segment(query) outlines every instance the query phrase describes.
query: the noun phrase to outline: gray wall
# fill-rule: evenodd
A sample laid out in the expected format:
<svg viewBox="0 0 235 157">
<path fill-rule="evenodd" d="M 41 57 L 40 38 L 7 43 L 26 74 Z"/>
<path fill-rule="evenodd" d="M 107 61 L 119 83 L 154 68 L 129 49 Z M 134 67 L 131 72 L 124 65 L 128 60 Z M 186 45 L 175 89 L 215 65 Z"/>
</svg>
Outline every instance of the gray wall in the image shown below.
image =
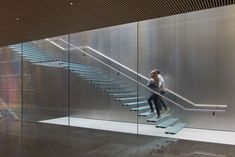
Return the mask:
<svg viewBox="0 0 235 157">
<path fill-rule="evenodd" d="M 235 48 L 234 42 L 235 40 L 235 13 L 235 6 L 223 7 L 185 14 L 147 21 L 140 22 L 139 25 L 139 61 L 138 61 L 139 73 L 145 74 L 153 68 L 157 67 L 162 71 L 165 76 L 168 88 L 196 103 L 211 104 L 228 104 L 227 112 L 212 116 L 210 113 L 186 112 L 178 109 L 174 111 L 176 117 L 187 122 L 189 127 L 193 127 L 228 130 L 235 130 L 235 124 L 233 123 L 235 110 L 233 93 L 234 93 L 235 78 L 233 73 Z M 187 107 L 191 107 L 186 104 L 183 104 Z M 149 67 L 145 65 L 149 63 Z"/>
</svg>

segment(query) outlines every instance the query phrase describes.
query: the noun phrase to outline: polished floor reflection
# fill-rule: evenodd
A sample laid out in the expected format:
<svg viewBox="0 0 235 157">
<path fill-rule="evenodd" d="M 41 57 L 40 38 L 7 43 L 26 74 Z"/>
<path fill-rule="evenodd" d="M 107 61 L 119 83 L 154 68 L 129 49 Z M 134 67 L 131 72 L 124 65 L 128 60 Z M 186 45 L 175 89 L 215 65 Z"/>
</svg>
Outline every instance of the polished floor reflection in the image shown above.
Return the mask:
<svg viewBox="0 0 235 157">
<path fill-rule="evenodd" d="M 158 156 L 165 157 L 234 157 L 235 151 L 235 146 L 230 145 L 214 144 L 199 142 L 181 140 L 148 136 L 139 136 L 131 134 L 104 131 L 100 131 L 92 129 L 88 129 L 71 127 L 33 122 L 24 122 L 23 124 L 19 121 L 15 121 L 2 119 L 0 122 L 0 154 L 6 157 L 76 157 L 78 156 L 87 157 L 154 157 Z"/>
</svg>

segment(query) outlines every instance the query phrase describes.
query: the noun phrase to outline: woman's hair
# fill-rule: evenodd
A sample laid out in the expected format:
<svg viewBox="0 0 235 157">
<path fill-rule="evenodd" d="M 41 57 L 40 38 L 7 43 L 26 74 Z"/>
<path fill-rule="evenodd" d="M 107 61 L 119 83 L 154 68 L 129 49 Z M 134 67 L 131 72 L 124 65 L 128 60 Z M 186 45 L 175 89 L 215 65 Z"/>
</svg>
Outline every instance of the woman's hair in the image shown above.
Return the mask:
<svg viewBox="0 0 235 157">
<path fill-rule="evenodd" d="M 157 69 L 155 69 L 150 72 L 153 73 L 160 74 L 160 71 Z"/>
<path fill-rule="evenodd" d="M 158 87 L 159 83 L 159 78 L 157 77 L 158 73 L 157 72 L 158 70 L 156 68 L 154 71 L 153 69 L 150 73 L 150 78 L 155 80 L 155 81 Z"/>
</svg>

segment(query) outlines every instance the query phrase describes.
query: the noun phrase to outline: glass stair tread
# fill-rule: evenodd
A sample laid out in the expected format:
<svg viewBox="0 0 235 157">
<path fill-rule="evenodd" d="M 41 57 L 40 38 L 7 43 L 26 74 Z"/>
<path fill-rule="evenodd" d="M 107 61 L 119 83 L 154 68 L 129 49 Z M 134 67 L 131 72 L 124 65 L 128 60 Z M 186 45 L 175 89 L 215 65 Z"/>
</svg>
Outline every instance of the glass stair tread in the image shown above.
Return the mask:
<svg viewBox="0 0 235 157">
<path fill-rule="evenodd" d="M 184 123 L 177 123 L 177 124 L 173 126 L 168 128 L 165 132 L 167 134 L 176 134 L 177 133 L 185 127 L 187 125 Z"/>
<path fill-rule="evenodd" d="M 101 74 L 94 72 L 90 71 L 90 72 L 79 71 L 71 69 L 70 70 L 75 73 L 79 76 L 80 75 L 95 75 L 93 74 L 97 75 L 101 75 Z"/>
<path fill-rule="evenodd" d="M 48 63 L 53 62 L 53 60 L 28 60 L 31 62 L 35 64 Z"/>
<path fill-rule="evenodd" d="M 127 89 L 122 89 L 124 88 L 120 89 L 106 89 L 103 91 L 110 93 L 126 93 L 131 92 Z"/>
<path fill-rule="evenodd" d="M 96 77 L 109 78 L 107 77 L 111 78 L 109 76 L 98 74 L 88 74 L 82 73 L 84 74 L 78 74 L 78 76 L 89 77 Z"/>
<path fill-rule="evenodd" d="M 118 89 L 122 90 L 120 89 L 128 89 L 129 91 L 129 88 L 127 87 L 123 87 L 116 84 L 117 85 L 113 84 L 106 85 L 98 84 L 94 84 L 95 86 L 101 89 L 106 90 Z"/>
<path fill-rule="evenodd" d="M 119 101 L 129 101 L 133 100 L 136 101 L 142 99 L 144 99 L 144 97 L 129 97 L 125 98 L 118 98 L 114 100 Z"/>
<path fill-rule="evenodd" d="M 156 127 L 159 128 L 166 128 L 176 122 L 178 119 L 173 118 L 169 118 L 171 119 L 168 119 L 160 123 L 156 124 Z"/>
<path fill-rule="evenodd" d="M 130 108 L 130 111 L 139 111 L 149 109 L 151 108 L 148 106 L 143 106 L 141 107 Z"/>
<path fill-rule="evenodd" d="M 34 63 L 53 63 L 55 61 L 53 60 L 34 60 Z M 32 61 L 32 60 L 31 59 L 31 61 Z"/>
<path fill-rule="evenodd" d="M 47 66 L 60 68 L 63 66 L 56 64 L 51 64 L 54 62 L 47 62 L 43 63 L 35 63 L 38 65 Z"/>
<path fill-rule="evenodd" d="M 37 55 L 40 56 L 38 55 L 48 56 L 46 54 L 39 51 L 28 51 L 28 52 L 23 50 L 23 53 L 20 54 L 25 55 Z"/>
<path fill-rule="evenodd" d="M 114 80 L 108 79 L 100 79 L 96 78 L 98 79 L 92 78 L 84 78 L 84 80 L 91 81 L 96 81 L 107 82 L 111 81 L 110 82 Z"/>
<path fill-rule="evenodd" d="M 94 73 L 99 72 L 91 69 L 82 69 L 71 67 L 70 66 L 70 70 L 72 70 L 79 73 L 80 72 L 87 73 L 85 72 L 90 73 Z M 68 68 L 67 67 L 67 69 L 68 69 Z"/>
<path fill-rule="evenodd" d="M 74 63 L 70 63 L 70 66 L 75 67 L 80 67 L 89 68 L 93 68 L 91 66 L 84 64 Z"/>
<path fill-rule="evenodd" d="M 122 82 L 115 80 L 104 81 L 100 80 L 102 81 L 98 80 L 93 80 L 92 83 L 95 84 L 116 84 L 114 85 L 122 84 Z"/>
<path fill-rule="evenodd" d="M 131 96 L 136 96 L 138 94 L 136 93 L 113 93 L 109 94 L 109 96 L 119 97 L 128 96 L 126 97 Z"/>
<path fill-rule="evenodd" d="M 150 116 L 154 114 L 153 112 L 147 111 L 148 112 L 143 112 L 138 114 L 138 116 L 145 117 L 146 117 Z"/>
<path fill-rule="evenodd" d="M 78 71 L 86 71 L 84 72 L 89 71 L 96 71 L 96 69 L 92 69 L 88 67 L 75 67 L 70 65 L 70 66 L 65 67 L 68 68 Z"/>
<path fill-rule="evenodd" d="M 109 78 L 105 77 L 101 77 L 89 76 L 79 75 L 79 77 L 81 77 L 85 79 L 98 79 L 98 80 L 102 79 L 107 80 Z"/>
<path fill-rule="evenodd" d="M 119 84 L 105 82 L 94 82 L 96 81 L 92 82 L 92 84 L 97 85 L 108 85 L 106 86 L 110 85 L 117 86 Z"/>
<path fill-rule="evenodd" d="M 82 67 L 80 66 L 87 67 L 93 68 L 90 66 L 85 64 L 75 63 L 70 63 L 71 66 L 79 66 Z"/>
<path fill-rule="evenodd" d="M 113 87 L 120 88 L 129 88 L 129 87 L 121 85 L 115 84 L 94 84 L 94 85 L 99 87 L 102 88 L 115 88 Z"/>
<path fill-rule="evenodd" d="M 88 69 L 92 70 L 92 67 L 91 67 L 87 65 L 79 64 L 81 65 L 74 65 L 70 62 L 66 62 L 62 61 L 62 64 L 65 64 L 67 66 L 64 68 L 69 68 L 80 69 L 78 68 L 83 69 Z"/>
<path fill-rule="evenodd" d="M 23 53 L 22 55 L 21 53 L 21 56 L 25 56 L 34 57 L 49 57 L 43 54 L 38 54 L 40 53 L 35 54 L 31 53 L 32 54 L 27 54 Z"/>
<path fill-rule="evenodd" d="M 131 102 L 122 104 L 125 106 L 134 106 L 138 104 L 141 105 L 146 104 L 147 106 L 148 102 L 146 101 L 138 101 L 134 102 Z M 135 111 L 135 108 L 133 108 L 134 109 Z M 137 111 L 138 110 L 136 110 L 136 111 Z"/>
<path fill-rule="evenodd" d="M 32 56 L 34 57 L 28 56 L 22 56 L 25 58 L 29 59 L 33 59 L 44 60 L 42 59 L 46 60 L 44 59 L 49 60 L 53 60 L 51 58 L 47 57 L 36 57 Z"/>
<path fill-rule="evenodd" d="M 156 116 L 153 117 L 149 119 L 147 119 L 147 122 L 152 122 L 156 123 L 161 121 L 170 117 L 170 114 L 162 114 L 160 118 L 159 118 Z"/>
<path fill-rule="evenodd" d="M 86 71 L 88 72 L 82 71 L 75 71 L 72 69 L 70 69 L 70 70 L 79 76 L 95 76 L 99 77 L 104 76 L 104 75 L 98 72 L 94 72 L 90 71 L 91 72 Z M 110 78 L 110 77 L 109 76 L 109 78 Z"/>
<path fill-rule="evenodd" d="M 96 86 L 99 88 L 103 90 L 121 90 L 125 89 L 124 90 L 128 88 L 125 88 L 117 86 L 104 86 L 106 87 L 100 86 Z M 116 101 L 118 101 L 117 99 Z"/>
<path fill-rule="evenodd" d="M 43 60 L 33 59 L 26 59 L 28 60 L 35 63 L 41 63 L 45 62 L 43 63 L 48 62 L 54 62 L 54 60 L 48 59 Z"/>
</svg>

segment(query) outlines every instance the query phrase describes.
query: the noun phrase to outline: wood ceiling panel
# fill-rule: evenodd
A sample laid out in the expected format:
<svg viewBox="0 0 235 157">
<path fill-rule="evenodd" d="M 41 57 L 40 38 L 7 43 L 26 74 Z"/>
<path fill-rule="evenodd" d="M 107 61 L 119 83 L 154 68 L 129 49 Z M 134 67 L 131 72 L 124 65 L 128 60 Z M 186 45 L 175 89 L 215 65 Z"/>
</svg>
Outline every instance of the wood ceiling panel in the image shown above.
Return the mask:
<svg viewBox="0 0 235 157">
<path fill-rule="evenodd" d="M 234 4 L 235 0 L 60 0 L 62 1 L 54 0 L 42 0 L 38 1 L 32 0 L 17 0 L 13 1 L 5 0 L 0 0 L 0 46 L 48 37 L 72 33 L 82 31 L 104 27 L 127 23 L 143 20 L 190 12 L 205 9 Z M 20 17 L 19 21 L 15 20 Z M 73 5 L 69 5 L 72 1 Z"/>
</svg>

